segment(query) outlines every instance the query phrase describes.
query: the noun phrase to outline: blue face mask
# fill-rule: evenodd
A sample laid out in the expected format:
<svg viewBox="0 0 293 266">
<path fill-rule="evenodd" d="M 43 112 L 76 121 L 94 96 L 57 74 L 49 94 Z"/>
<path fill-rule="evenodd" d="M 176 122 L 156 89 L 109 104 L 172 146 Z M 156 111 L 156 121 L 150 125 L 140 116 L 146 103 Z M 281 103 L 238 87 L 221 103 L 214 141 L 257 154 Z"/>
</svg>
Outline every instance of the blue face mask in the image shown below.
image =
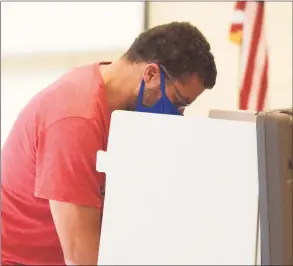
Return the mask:
<svg viewBox="0 0 293 266">
<path fill-rule="evenodd" d="M 159 114 L 178 115 L 182 115 L 180 116 L 184 115 L 180 113 L 177 108 L 169 99 L 166 94 L 165 81 L 165 75 L 164 71 L 160 68 L 160 86 L 162 95 L 160 99 L 152 106 L 151 107 L 147 107 L 143 105 L 143 99 L 145 84 L 144 80 L 142 80 L 139 93 L 137 106 L 136 107 L 136 111 L 140 112 L 155 113 Z"/>
</svg>

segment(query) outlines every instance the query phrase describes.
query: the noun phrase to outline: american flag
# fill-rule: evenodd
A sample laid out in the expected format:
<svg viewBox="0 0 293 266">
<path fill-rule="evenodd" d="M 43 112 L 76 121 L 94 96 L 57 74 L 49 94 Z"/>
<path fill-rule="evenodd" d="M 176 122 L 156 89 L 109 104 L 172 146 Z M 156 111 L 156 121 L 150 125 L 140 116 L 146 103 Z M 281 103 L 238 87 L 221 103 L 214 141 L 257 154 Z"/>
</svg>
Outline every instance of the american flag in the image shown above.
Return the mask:
<svg viewBox="0 0 293 266">
<path fill-rule="evenodd" d="M 240 63 L 241 63 L 239 80 L 240 84 L 239 109 L 244 110 L 254 110 L 259 111 L 263 110 L 266 105 L 268 84 L 268 50 L 266 41 L 264 17 L 265 15 L 265 2 L 261 1 L 256 1 L 252 2 L 248 1 L 237 1 L 235 7 L 234 14 L 230 30 L 230 40 L 234 43 L 240 45 Z"/>
</svg>

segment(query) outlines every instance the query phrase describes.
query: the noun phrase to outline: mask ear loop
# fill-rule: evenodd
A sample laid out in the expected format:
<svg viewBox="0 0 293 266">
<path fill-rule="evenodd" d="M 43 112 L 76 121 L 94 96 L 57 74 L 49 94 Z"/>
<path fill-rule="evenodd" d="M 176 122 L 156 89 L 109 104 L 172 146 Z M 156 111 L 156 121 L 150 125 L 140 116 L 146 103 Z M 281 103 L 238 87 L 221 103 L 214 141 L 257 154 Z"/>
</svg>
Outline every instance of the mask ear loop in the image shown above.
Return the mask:
<svg viewBox="0 0 293 266">
<path fill-rule="evenodd" d="M 143 78 L 142 80 L 139 91 L 138 100 L 138 104 L 141 105 L 142 105 L 143 101 L 144 92 L 145 82 Z"/>
<path fill-rule="evenodd" d="M 160 70 L 160 89 L 161 87 L 162 96 L 166 96 L 166 92 L 165 81 L 165 73 L 161 66 L 159 66 Z"/>
</svg>

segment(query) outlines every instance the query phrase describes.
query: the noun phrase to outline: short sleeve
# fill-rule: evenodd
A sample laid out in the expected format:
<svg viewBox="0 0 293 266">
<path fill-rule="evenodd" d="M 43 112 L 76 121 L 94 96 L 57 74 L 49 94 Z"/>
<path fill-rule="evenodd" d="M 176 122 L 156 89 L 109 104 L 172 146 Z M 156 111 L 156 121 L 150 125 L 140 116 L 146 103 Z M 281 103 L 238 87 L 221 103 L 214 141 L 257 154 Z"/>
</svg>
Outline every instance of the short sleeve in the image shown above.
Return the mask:
<svg viewBox="0 0 293 266">
<path fill-rule="evenodd" d="M 96 157 L 97 151 L 103 149 L 101 130 L 93 123 L 89 120 L 82 118 L 66 118 L 56 122 L 47 129 L 39 136 L 37 152 L 36 169 L 35 196 L 41 198 L 100 208 L 101 206 L 101 193 L 100 189 L 103 181 L 103 174 L 96 171 Z"/>
</svg>

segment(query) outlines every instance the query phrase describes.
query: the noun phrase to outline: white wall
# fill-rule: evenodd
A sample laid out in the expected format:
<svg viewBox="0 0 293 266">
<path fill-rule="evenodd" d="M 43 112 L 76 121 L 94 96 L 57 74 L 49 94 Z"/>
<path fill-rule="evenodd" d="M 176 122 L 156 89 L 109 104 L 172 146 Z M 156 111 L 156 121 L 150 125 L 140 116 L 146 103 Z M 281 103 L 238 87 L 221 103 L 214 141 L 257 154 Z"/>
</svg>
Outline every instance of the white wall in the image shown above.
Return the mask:
<svg viewBox="0 0 293 266">
<path fill-rule="evenodd" d="M 216 86 L 213 90 L 202 95 L 188 111 L 188 113 L 196 113 L 206 115 L 209 108 L 216 108 L 233 109 L 237 108 L 238 84 L 238 59 L 239 49 L 228 41 L 228 35 L 234 4 L 230 2 L 213 3 L 209 2 L 151 2 L 150 7 L 150 26 L 177 20 L 182 21 L 189 21 L 198 26 L 204 33 L 210 42 L 218 64 L 218 81 Z M 19 111 L 34 94 L 52 82 L 63 73 L 76 66 L 100 60 L 113 60 L 123 53 L 122 48 L 117 50 L 109 50 L 105 49 L 94 51 L 71 51 L 71 53 L 51 53 L 12 55 L 14 51 L 9 50 L 8 56 L 1 56 L 1 147 L 8 133 Z M 291 3 L 268 2 L 267 7 L 267 30 L 270 53 L 270 74 L 269 102 L 271 108 L 292 106 L 292 12 Z M 13 40 L 12 36 L 5 38 L 4 32 L 9 35 L 9 30 L 3 31 L 5 25 L 1 22 L 1 32 L 2 42 Z M 124 29 L 130 30 L 124 19 L 120 19 Z M 3 7 L 8 3 L 3 3 L 1 10 L 1 20 L 5 11 Z M 100 28 L 95 27 L 97 34 Z M 113 30 L 108 34 L 116 34 Z M 16 46 L 16 53 L 20 47 Z M 92 11 L 87 14 L 94 15 Z M 126 16 L 124 11 L 121 16 Z M 13 29 L 18 28 L 14 24 Z M 22 22 L 17 18 L 18 23 Z M 83 19 L 79 17 L 80 22 Z"/>
<path fill-rule="evenodd" d="M 119 2 L 115 3 L 111 2 L 58 2 L 25 2 L 3 3 L 3 7 L 1 10 L 1 34 L 3 37 L 1 48 L 1 57 L 12 54 L 44 52 L 73 52 L 92 51 L 108 49 L 119 49 L 127 47 L 132 43 L 137 34 L 143 30 L 144 26 L 144 2 Z"/>
<path fill-rule="evenodd" d="M 47 86 L 64 73 L 77 66 L 98 61 L 116 60 L 133 41 L 137 34 L 143 30 L 144 22 L 144 2 L 115 3 L 107 2 L 88 2 L 78 3 L 68 2 L 10 3 L 1 3 L 1 109 L 1 148 L 19 112 L 32 96 Z"/>
<path fill-rule="evenodd" d="M 17 116 L 20 111 L 30 99 L 34 95 L 54 81 L 66 72 L 75 67 L 93 62 L 113 60 L 119 58 L 123 51 L 117 50 L 112 50 L 108 51 L 100 51 L 89 53 L 57 54 L 28 55 L 13 57 L 1 60 L 1 147 L 2 147 L 6 139 Z"/>
<path fill-rule="evenodd" d="M 215 88 L 211 91 L 206 93 L 199 98 L 188 111 L 194 113 L 206 114 L 210 108 L 224 108 L 233 109 L 237 108 L 238 90 L 238 78 L 239 50 L 236 46 L 229 42 L 228 35 L 234 6 L 235 2 L 153 2 L 149 5 L 151 9 L 150 20 L 151 27 L 152 26 L 173 21 L 188 21 L 194 24 L 204 33 L 211 45 L 216 60 L 218 71 L 218 79 Z M 270 61 L 269 72 L 269 97 L 268 102 L 270 108 L 288 107 L 292 106 L 292 3 L 288 2 L 266 2 L 266 27 L 267 31 Z"/>
</svg>

